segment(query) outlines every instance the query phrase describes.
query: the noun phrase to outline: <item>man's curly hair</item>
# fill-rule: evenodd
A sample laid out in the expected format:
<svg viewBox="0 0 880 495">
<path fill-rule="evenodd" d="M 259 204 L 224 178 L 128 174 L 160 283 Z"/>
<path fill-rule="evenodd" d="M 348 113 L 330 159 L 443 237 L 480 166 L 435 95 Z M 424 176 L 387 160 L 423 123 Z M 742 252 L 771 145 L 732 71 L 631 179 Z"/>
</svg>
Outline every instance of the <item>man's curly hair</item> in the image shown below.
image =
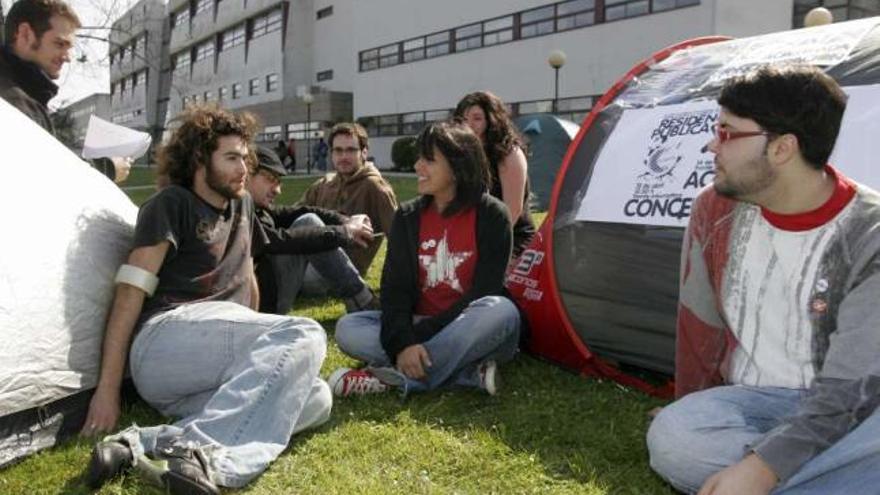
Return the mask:
<svg viewBox="0 0 880 495">
<path fill-rule="evenodd" d="M 253 142 L 258 126 L 257 119 L 249 112 L 233 113 L 214 104 L 189 105 L 176 119 L 180 124 L 169 139 L 158 151 L 158 176 L 163 180 L 190 189 L 192 188 L 195 172 L 200 165 L 210 166 L 212 153 L 217 149 L 219 138 L 227 136 L 239 136 L 248 145 L 248 167 L 252 173 L 256 164 Z"/>
</svg>

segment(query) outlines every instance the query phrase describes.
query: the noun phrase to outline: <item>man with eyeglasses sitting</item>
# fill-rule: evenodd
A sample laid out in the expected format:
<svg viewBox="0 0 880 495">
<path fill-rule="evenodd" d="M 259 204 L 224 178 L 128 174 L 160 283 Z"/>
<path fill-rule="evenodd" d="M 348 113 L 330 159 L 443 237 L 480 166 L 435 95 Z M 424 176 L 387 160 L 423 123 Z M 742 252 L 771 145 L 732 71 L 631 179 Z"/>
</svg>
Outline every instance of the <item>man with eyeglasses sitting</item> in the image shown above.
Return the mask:
<svg viewBox="0 0 880 495">
<path fill-rule="evenodd" d="M 816 67 L 764 68 L 728 81 L 721 92 L 718 125 L 707 149 L 715 154 L 716 181 L 698 195 L 683 243 L 676 357 L 676 402 L 662 409 L 652 422 L 647 437 L 652 469 L 681 491 L 703 495 L 746 494 L 875 494 L 880 483 L 880 413 L 880 328 L 880 194 L 853 181 L 827 163 L 835 144 L 847 98 L 835 81 Z"/>
<path fill-rule="evenodd" d="M 254 253 L 260 296 L 260 312 L 285 315 L 289 312 L 302 286 L 307 267 L 312 266 L 330 285 L 334 292 L 345 300 L 346 309 L 350 312 L 375 308 L 378 304 L 374 296 L 342 248 L 352 246 L 366 246 L 373 240 L 373 231 L 368 218 L 364 215 L 347 216 L 323 208 L 304 206 L 274 206 L 275 199 L 281 192 L 281 177 L 286 175 L 286 170 L 273 149 L 257 147 L 257 167 L 248 180 L 247 188 L 256 205 L 256 215 L 269 241 Z"/>
<path fill-rule="evenodd" d="M 398 204 L 394 191 L 375 166 L 367 160 L 369 144 L 366 131 L 361 125 L 354 123 L 341 123 L 334 126 L 329 133 L 330 153 L 335 172 L 328 174 L 317 181 L 305 192 L 299 204 L 330 209 L 346 215 L 366 215 L 376 234 L 366 247 L 352 246 L 345 249 L 361 275 L 365 276 L 382 242 L 381 234 L 387 234 L 391 228 L 391 223 Z M 326 280 L 316 275 L 313 269 L 306 273 L 305 293 L 319 294 L 326 290 Z"/>
</svg>

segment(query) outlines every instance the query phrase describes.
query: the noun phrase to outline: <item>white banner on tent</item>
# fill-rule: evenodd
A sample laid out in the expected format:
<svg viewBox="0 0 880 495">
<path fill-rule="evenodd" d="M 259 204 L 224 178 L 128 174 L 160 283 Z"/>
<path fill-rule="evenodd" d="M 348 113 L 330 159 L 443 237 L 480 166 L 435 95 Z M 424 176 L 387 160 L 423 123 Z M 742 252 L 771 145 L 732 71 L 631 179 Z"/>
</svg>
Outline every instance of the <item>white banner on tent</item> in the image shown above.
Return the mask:
<svg viewBox="0 0 880 495">
<path fill-rule="evenodd" d="M 716 122 L 719 108 L 714 100 L 642 109 L 625 110 L 611 135 L 601 150 L 594 168 L 589 188 L 578 210 L 576 220 L 650 225 L 684 227 L 687 223 L 694 198 L 702 187 L 711 183 L 714 177 L 714 155 L 703 148 L 712 138 L 712 125 Z M 880 85 L 845 88 L 849 98 L 839 137 L 830 161 L 846 175 L 863 184 L 880 190 L 880 175 L 875 172 L 875 164 L 880 152 L 880 141 L 876 137 L 880 131 Z"/>
<path fill-rule="evenodd" d="M 643 109 L 625 110 L 612 134 L 602 148 L 593 172 L 590 186 L 577 214 L 577 220 L 674 226 L 686 225 L 693 199 L 703 185 L 711 183 L 714 176 L 714 155 L 701 150 L 712 137 L 712 126 L 718 119 L 718 105 L 714 100 Z"/>
<path fill-rule="evenodd" d="M 855 181 L 880 191 L 880 176 L 877 172 L 877 163 L 880 156 L 880 107 L 880 85 L 869 85 L 844 88 L 848 95 L 847 109 L 842 122 L 840 132 L 829 162 Z"/>
</svg>

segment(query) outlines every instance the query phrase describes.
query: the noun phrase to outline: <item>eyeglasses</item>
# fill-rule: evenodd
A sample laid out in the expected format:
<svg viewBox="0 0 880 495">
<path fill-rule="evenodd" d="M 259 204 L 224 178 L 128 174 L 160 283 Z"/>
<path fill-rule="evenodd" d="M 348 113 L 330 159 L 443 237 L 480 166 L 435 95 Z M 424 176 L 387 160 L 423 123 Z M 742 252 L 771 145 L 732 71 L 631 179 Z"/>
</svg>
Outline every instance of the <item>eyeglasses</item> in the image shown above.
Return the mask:
<svg viewBox="0 0 880 495">
<path fill-rule="evenodd" d="M 344 148 L 340 147 L 332 147 L 332 153 L 338 155 L 348 154 L 352 155 L 358 153 L 361 149 L 354 147 L 348 147 Z"/>
<path fill-rule="evenodd" d="M 758 136 L 772 136 L 776 134 L 766 131 L 731 131 L 716 123 L 713 126 L 713 131 L 720 144 L 722 144 L 728 141 L 742 138 Z"/>
<path fill-rule="evenodd" d="M 281 184 L 281 177 L 277 174 L 262 168 L 257 170 L 257 175 L 263 176 L 273 186 Z"/>
</svg>

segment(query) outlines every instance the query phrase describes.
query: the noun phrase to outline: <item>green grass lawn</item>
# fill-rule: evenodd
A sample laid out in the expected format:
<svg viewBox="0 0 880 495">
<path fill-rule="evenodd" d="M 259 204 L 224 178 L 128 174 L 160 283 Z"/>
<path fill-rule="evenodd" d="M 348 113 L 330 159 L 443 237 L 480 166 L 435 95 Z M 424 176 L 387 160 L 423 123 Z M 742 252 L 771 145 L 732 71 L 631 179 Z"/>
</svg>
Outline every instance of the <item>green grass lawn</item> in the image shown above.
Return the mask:
<svg viewBox="0 0 880 495">
<path fill-rule="evenodd" d="M 142 166 L 135 166 L 131 168 L 129 176 L 120 186 L 127 187 L 149 185 L 155 185 L 155 173 L 156 169 L 155 166 L 148 167 Z"/>
<path fill-rule="evenodd" d="M 452 390 L 412 396 L 403 402 L 394 394 L 338 399 L 331 420 L 316 431 L 294 437 L 287 451 L 264 474 L 241 492 L 256 494 L 523 494 L 670 494 L 674 493 L 649 470 L 644 442 L 647 411 L 662 402 L 610 382 L 581 378 L 525 354 L 501 368 L 503 387 L 495 398 L 475 391 Z M 90 454 L 92 441 L 77 440 L 52 448 L 0 472 L 0 494 L 89 493 L 80 478 Z M 344 313 L 340 302 L 327 299 L 299 299 L 293 312 L 319 321 L 327 331 L 331 345 L 321 373 L 325 377 L 337 367 L 357 364 L 337 350 L 332 337 L 336 320 Z M 99 494 L 159 494 L 131 474 L 105 486 Z M 127 407 L 120 425 L 126 426 L 133 421 L 145 426 L 165 421 L 142 402 Z M 286 179 L 284 201 L 296 199 L 312 179 Z M 412 178 L 391 180 L 403 201 L 416 194 Z M 367 277 L 371 287 L 378 287 L 384 247 Z M 543 220 L 544 214 L 536 214 L 536 220 Z"/>
<path fill-rule="evenodd" d="M 135 203 L 140 204 L 156 191 L 153 187 L 145 187 L 155 185 L 155 168 L 136 167 L 132 169 L 132 173 L 127 181 L 121 185 Z M 313 182 L 317 180 L 318 176 L 283 177 L 282 193 L 276 200 L 276 204 L 291 204 L 296 202 L 301 198 L 303 193 Z M 409 177 L 388 177 L 387 179 L 396 192 L 399 200 L 404 201 L 413 197 L 417 194 L 414 180 Z"/>
</svg>

